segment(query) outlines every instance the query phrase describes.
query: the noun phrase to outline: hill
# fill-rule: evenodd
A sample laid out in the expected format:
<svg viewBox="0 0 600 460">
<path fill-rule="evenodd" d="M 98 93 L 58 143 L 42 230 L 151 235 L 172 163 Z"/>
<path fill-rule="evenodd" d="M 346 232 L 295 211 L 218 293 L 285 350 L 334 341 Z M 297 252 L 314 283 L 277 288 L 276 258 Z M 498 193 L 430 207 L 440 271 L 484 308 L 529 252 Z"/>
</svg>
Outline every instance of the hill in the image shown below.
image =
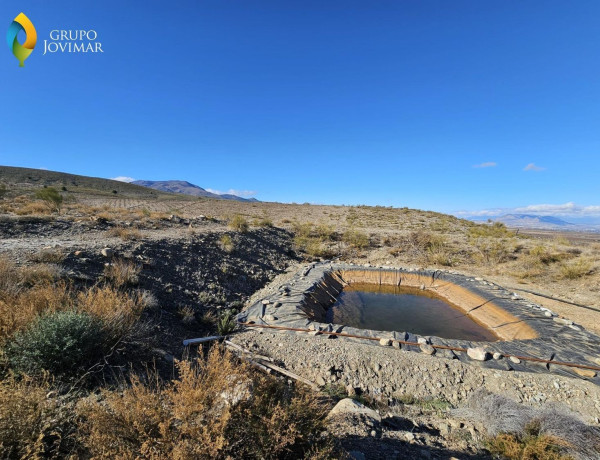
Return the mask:
<svg viewBox="0 0 600 460">
<path fill-rule="evenodd" d="M 64 187 L 73 192 L 81 192 L 97 194 L 116 195 L 142 199 L 173 196 L 163 192 L 133 184 L 102 178 L 84 176 L 60 172 L 36 169 L 4 166 L 0 166 L 0 183 L 4 184 L 10 189 L 26 190 L 48 186 L 60 188 Z"/>
<path fill-rule="evenodd" d="M 137 180 L 131 183 L 133 184 L 161 191 L 188 195 L 200 197 L 241 201 L 259 201 L 255 199 L 247 199 L 231 194 L 218 194 L 210 192 L 196 185 L 186 181 L 179 180 L 159 181 Z"/>
</svg>

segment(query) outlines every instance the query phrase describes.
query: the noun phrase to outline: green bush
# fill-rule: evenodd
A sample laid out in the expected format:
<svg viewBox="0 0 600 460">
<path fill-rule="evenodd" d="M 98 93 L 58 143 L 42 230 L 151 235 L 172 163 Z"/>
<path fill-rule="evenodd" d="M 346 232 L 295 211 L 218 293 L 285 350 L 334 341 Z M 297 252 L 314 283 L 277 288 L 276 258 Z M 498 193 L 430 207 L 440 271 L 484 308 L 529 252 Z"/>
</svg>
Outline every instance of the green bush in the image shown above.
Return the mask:
<svg viewBox="0 0 600 460">
<path fill-rule="evenodd" d="M 37 191 L 35 197 L 45 202 L 49 208 L 53 211 L 60 212 L 61 206 L 62 208 L 63 199 L 62 195 L 53 187 L 48 187 Z"/>
<path fill-rule="evenodd" d="M 101 322 L 88 314 L 69 311 L 70 312 L 57 312 L 40 318 L 24 331 L 16 334 L 5 350 L 10 366 L 16 371 L 31 375 L 39 375 L 45 370 L 58 377 L 69 377 L 74 376 L 92 366 L 101 358 L 103 346 L 105 342 L 105 336 Z"/>
<path fill-rule="evenodd" d="M 354 248 L 359 249 L 364 249 L 369 247 L 370 243 L 370 238 L 366 233 L 352 229 L 348 229 L 343 235 L 342 240 L 348 245 Z"/>
</svg>

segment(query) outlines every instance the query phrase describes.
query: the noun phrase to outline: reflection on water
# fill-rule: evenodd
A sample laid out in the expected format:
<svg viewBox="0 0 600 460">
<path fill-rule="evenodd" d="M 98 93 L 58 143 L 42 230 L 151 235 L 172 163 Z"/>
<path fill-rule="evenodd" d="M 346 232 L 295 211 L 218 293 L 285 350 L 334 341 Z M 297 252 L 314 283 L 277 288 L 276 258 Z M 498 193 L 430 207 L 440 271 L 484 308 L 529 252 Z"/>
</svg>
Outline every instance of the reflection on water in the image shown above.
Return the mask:
<svg viewBox="0 0 600 460">
<path fill-rule="evenodd" d="M 497 337 L 493 333 L 470 318 L 463 312 L 432 293 L 414 288 L 356 283 L 346 287 L 338 297 L 336 303 L 327 311 L 327 322 L 365 329 L 388 331 L 405 331 L 421 335 L 429 335 L 452 339 L 461 339 L 473 341 L 496 341 Z"/>
</svg>

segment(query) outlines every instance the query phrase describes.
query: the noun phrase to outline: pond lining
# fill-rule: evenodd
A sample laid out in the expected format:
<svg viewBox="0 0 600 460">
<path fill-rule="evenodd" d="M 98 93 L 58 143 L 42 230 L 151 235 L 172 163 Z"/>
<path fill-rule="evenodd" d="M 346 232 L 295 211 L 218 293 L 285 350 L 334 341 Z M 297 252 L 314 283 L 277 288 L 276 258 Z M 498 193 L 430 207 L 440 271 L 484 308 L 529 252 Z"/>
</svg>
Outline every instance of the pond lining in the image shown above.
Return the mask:
<svg viewBox="0 0 600 460">
<path fill-rule="evenodd" d="M 581 365 L 598 366 L 600 357 L 600 337 L 585 330 L 580 326 L 520 297 L 495 284 L 482 279 L 465 276 L 455 272 L 436 270 L 412 270 L 384 267 L 364 267 L 346 264 L 321 263 L 310 265 L 300 270 L 284 285 L 275 286 L 276 292 L 253 304 L 238 316 L 238 321 L 266 325 L 313 330 L 315 336 L 321 331 L 335 332 L 362 337 L 379 337 L 388 339 L 393 345 L 408 351 L 422 352 L 421 347 L 410 345 L 399 346 L 402 341 L 413 343 L 425 341 L 435 346 L 465 349 L 483 347 L 490 354 L 527 356 L 547 360 L 551 363 L 517 362 L 506 359 L 488 359 L 482 362 L 473 360 L 464 353 L 441 349 L 435 355 L 499 369 L 538 372 L 553 372 L 574 377 L 585 377 L 600 385 L 600 379 L 593 372 L 564 367 L 551 362 L 573 362 Z M 380 331 L 353 328 L 346 325 L 330 324 L 326 322 L 326 313 L 346 284 L 359 281 L 374 284 L 385 284 L 410 286 L 432 291 L 458 306 L 466 313 L 495 332 L 501 341 L 493 342 L 479 342 L 433 337 L 420 337 L 409 331 Z M 362 340 L 349 338 L 343 340 Z"/>
</svg>

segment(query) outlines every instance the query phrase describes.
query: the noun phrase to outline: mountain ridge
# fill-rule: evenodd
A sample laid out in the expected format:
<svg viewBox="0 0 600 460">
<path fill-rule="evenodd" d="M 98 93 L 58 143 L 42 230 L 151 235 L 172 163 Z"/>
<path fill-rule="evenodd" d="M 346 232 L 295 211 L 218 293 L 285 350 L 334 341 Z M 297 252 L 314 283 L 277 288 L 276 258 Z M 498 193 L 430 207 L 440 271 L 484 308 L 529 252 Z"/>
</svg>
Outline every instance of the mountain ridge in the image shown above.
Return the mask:
<svg viewBox="0 0 600 460">
<path fill-rule="evenodd" d="M 153 181 L 149 180 L 136 180 L 131 182 L 133 184 L 165 192 L 178 193 L 192 196 L 240 201 L 249 202 L 254 202 L 259 201 L 254 198 L 244 198 L 231 194 L 219 194 L 207 191 L 207 190 L 195 184 L 182 180 Z"/>
</svg>

